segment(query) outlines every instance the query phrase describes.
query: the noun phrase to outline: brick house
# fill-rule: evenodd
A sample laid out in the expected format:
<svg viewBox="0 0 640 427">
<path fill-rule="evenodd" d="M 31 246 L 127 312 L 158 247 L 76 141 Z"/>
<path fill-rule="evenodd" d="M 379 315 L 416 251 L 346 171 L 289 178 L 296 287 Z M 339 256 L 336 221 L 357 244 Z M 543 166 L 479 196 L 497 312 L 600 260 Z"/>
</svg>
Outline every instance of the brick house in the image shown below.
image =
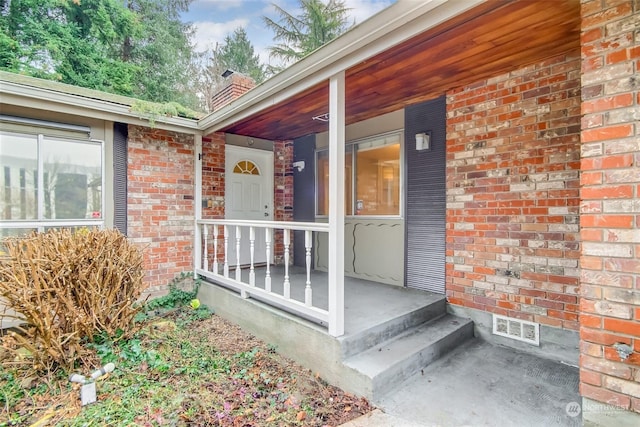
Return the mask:
<svg viewBox="0 0 640 427">
<path fill-rule="evenodd" d="M 451 318 L 472 320 L 476 336 L 579 366 L 585 420 L 597 418 L 599 404 L 632 418 L 640 410 L 640 92 L 636 80 L 640 65 L 639 1 L 585 0 L 560 2 L 398 2 L 280 74 L 201 119 L 158 118 L 154 128 L 130 110 L 133 100 L 1 73 L 3 150 L 26 134 L 44 147 L 48 139 L 102 143 L 102 207 L 72 222 L 120 227 L 130 238 L 144 246 L 149 291 L 159 291 L 177 273 L 192 269 L 208 280 L 201 297 L 226 316 L 263 337 L 345 388 L 375 397 L 377 384 L 347 364 L 364 346 L 403 332 L 397 324 L 413 327 L 426 318 L 394 316 L 354 335 L 353 322 L 357 312 L 347 298 L 354 279 L 369 280 L 408 293 L 414 301 L 431 294 Z M 13 196 L 4 195 L 3 231 L 48 226 L 61 219 L 49 214 L 43 197 L 22 210 L 19 182 L 29 182 L 28 173 L 6 171 Z M 369 310 L 379 310 L 375 300 L 394 306 L 371 285 Z M 307 354 L 296 345 L 300 338 L 312 343 Z"/>
</svg>

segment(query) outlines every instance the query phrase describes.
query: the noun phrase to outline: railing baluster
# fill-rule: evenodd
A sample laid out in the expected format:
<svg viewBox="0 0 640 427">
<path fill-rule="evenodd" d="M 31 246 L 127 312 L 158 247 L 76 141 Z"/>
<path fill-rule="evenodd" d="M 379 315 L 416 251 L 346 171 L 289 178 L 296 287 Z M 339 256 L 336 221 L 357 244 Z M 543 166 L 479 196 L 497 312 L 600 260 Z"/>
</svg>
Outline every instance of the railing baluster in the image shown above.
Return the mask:
<svg viewBox="0 0 640 427">
<path fill-rule="evenodd" d="M 223 269 L 224 277 L 227 278 L 229 277 L 229 268 L 228 257 L 229 249 L 228 251 L 229 230 L 227 225 L 224 225 L 224 262 Z"/>
<path fill-rule="evenodd" d="M 285 270 L 284 281 L 284 297 L 290 300 L 290 291 L 289 270 L 289 251 L 290 241 L 289 243 L 290 229 L 284 229 L 284 266 Z"/>
<path fill-rule="evenodd" d="M 265 288 L 266 291 L 271 292 L 271 286 L 270 263 L 271 241 L 271 228 L 265 228 L 265 237 L 266 259 L 266 265 Z"/>
<path fill-rule="evenodd" d="M 311 307 L 312 305 L 312 291 L 310 278 L 311 272 L 311 259 L 312 237 L 312 232 L 309 230 L 305 230 L 305 249 L 306 271 L 306 275 L 305 298 L 305 305 Z"/>
<path fill-rule="evenodd" d="M 235 276 L 235 280 L 240 281 L 241 281 L 240 257 L 241 235 L 241 229 L 240 225 L 235 227 L 236 250 L 236 261 Z"/>
<path fill-rule="evenodd" d="M 208 227 L 205 223 L 203 226 L 203 235 L 204 239 L 203 241 L 204 245 L 204 249 L 202 263 L 202 268 L 206 271 L 208 271 Z"/>
<path fill-rule="evenodd" d="M 314 239 L 315 233 L 328 233 L 328 227 L 318 224 L 281 224 L 277 222 L 260 221 L 256 223 L 232 220 L 197 220 L 194 257 L 197 265 L 195 270 L 215 284 L 235 289 L 244 299 L 255 295 L 268 304 L 289 309 L 293 312 L 324 322 L 331 326 L 331 311 L 314 306 L 312 279 L 313 251 L 315 246 Z M 292 274 L 291 265 L 293 253 L 293 230 L 304 232 L 304 248 L 296 248 L 304 253 L 306 276 L 298 281 L 301 287 L 304 281 L 304 301 L 299 294 L 302 289 L 292 289 Z M 271 265 L 275 250 L 280 250 L 284 264 L 283 291 L 274 292 L 272 285 L 273 279 Z M 257 268 L 255 264 L 263 261 L 266 252 L 265 280 L 263 289 L 261 277 L 256 279 Z M 263 237 L 266 251 L 260 254 Z M 247 276 L 243 276 L 242 267 L 247 267 Z M 282 249 L 278 249 L 282 239 Z"/>
<path fill-rule="evenodd" d="M 255 240 L 255 231 L 253 226 L 250 226 L 249 230 L 250 250 L 250 262 L 249 283 L 251 286 L 255 286 L 255 275 L 254 262 Z"/>
<path fill-rule="evenodd" d="M 214 273 L 217 274 L 219 273 L 218 256 L 218 225 L 214 225 L 213 227 L 214 249 L 214 257 L 213 264 L 212 268 Z"/>
</svg>

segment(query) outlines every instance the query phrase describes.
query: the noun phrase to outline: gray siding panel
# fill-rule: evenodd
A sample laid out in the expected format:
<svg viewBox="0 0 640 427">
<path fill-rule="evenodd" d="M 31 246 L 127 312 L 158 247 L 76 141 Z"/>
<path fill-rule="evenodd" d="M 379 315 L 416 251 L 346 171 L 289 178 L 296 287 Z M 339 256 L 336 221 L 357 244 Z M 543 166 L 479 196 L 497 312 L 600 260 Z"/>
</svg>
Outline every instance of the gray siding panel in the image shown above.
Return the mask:
<svg viewBox="0 0 640 427">
<path fill-rule="evenodd" d="M 406 187 L 405 208 L 406 225 L 405 282 L 407 287 L 445 294 L 445 238 L 446 216 L 446 98 L 443 96 L 433 100 L 407 107 L 405 111 L 405 131 Z M 431 150 L 417 151 L 415 145 L 415 133 L 431 131 Z"/>
<path fill-rule="evenodd" d="M 127 168 L 128 158 L 127 153 L 128 147 L 127 143 L 128 135 L 128 125 L 121 123 L 114 123 L 113 159 L 114 181 L 114 225 L 123 235 L 127 236 Z"/>
<path fill-rule="evenodd" d="M 308 135 L 294 140 L 294 161 L 305 161 L 305 169 L 299 172 L 296 168 L 293 168 L 293 193 L 294 197 L 293 216 L 294 221 L 315 222 L 315 135 Z M 294 245 L 293 263 L 297 266 L 305 266 L 305 243 L 303 231 L 294 231 Z M 312 251 L 312 261 L 314 256 Z"/>
</svg>

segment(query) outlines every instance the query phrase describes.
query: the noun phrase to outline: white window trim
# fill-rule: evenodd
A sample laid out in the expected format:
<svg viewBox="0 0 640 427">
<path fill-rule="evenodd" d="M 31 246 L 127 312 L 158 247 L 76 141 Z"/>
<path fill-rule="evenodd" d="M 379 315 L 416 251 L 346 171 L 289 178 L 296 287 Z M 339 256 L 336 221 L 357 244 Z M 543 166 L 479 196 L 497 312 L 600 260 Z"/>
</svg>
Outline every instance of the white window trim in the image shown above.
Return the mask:
<svg viewBox="0 0 640 427">
<path fill-rule="evenodd" d="M 38 191 L 36 207 L 37 215 L 37 219 L 21 220 L 23 219 L 11 220 L 6 220 L 0 219 L 0 228 L 13 229 L 32 229 L 42 232 L 47 228 L 58 227 L 92 227 L 105 228 L 106 204 L 106 197 L 105 193 L 106 183 L 106 145 L 104 141 L 97 139 L 54 135 L 56 134 L 49 135 L 45 132 L 40 132 L 44 129 L 40 129 L 37 131 L 30 132 L 10 131 L 0 131 L 0 135 L 14 135 L 21 136 L 28 135 L 37 138 L 37 147 L 38 189 L 44 188 L 44 173 L 40 172 L 44 170 L 44 159 L 41 152 L 44 139 L 65 141 L 69 142 L 91 144 L 100 144 L 101 180 L 101 219 L 95 219 L 88 218 L 80 219 L 62 219 L 60 220 L 44 218 L 44 191 Z"/>
</svg>

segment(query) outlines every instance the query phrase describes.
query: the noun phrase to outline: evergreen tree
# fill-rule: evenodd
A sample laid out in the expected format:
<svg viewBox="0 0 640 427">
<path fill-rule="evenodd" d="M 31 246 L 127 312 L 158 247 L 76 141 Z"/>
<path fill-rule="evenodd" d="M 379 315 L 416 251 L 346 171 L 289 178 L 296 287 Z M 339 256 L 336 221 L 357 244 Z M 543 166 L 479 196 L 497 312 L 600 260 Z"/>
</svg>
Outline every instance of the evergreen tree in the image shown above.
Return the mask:
<svg viewBox="0 0 640 427">
<path fill-rule="evenodd" d="M 244 74 L 253 78 L 256 83 L 261 83 L 265 78 L 264 66 L 260 62 L 260 58 L 254 51 L 254 47 L 248 39 L 246 32 L 243 28 L 239 27 L 233 33 L 226 36 L 223 45 L 218 48 L 214 56 L 217 59 L 224 69 L 229 69 Z"/>
<path fill-rule="evenodd" d="M 279 6 L 272 4 L 280 16 L 278 22 L 268 17 L 263 17 L 265 24 L 275 32 L 274 39 L 280 43 L 269 48 L 272 57 L 282 60 L 287 64 L 297 61 L 346 31 L 349 27 L 347 13 L 349 9 L 345 4 L 344 0 L 329 0 L 325 3 L 321 0 L 299 0 L 300 14 L 294 16 Z"/>
<path fill-rule="evenodd" d="M 191 28 L 180 21 L 179 13 L 187 9 L 192 0 L 2 0 L 0 7 L 0 69 L 51 79 L 79 86 L 160 102 L 176 101 L 189 106 L 196 106 L 188 68 L 193 53 L 189 38 Z"/>
</svg>

